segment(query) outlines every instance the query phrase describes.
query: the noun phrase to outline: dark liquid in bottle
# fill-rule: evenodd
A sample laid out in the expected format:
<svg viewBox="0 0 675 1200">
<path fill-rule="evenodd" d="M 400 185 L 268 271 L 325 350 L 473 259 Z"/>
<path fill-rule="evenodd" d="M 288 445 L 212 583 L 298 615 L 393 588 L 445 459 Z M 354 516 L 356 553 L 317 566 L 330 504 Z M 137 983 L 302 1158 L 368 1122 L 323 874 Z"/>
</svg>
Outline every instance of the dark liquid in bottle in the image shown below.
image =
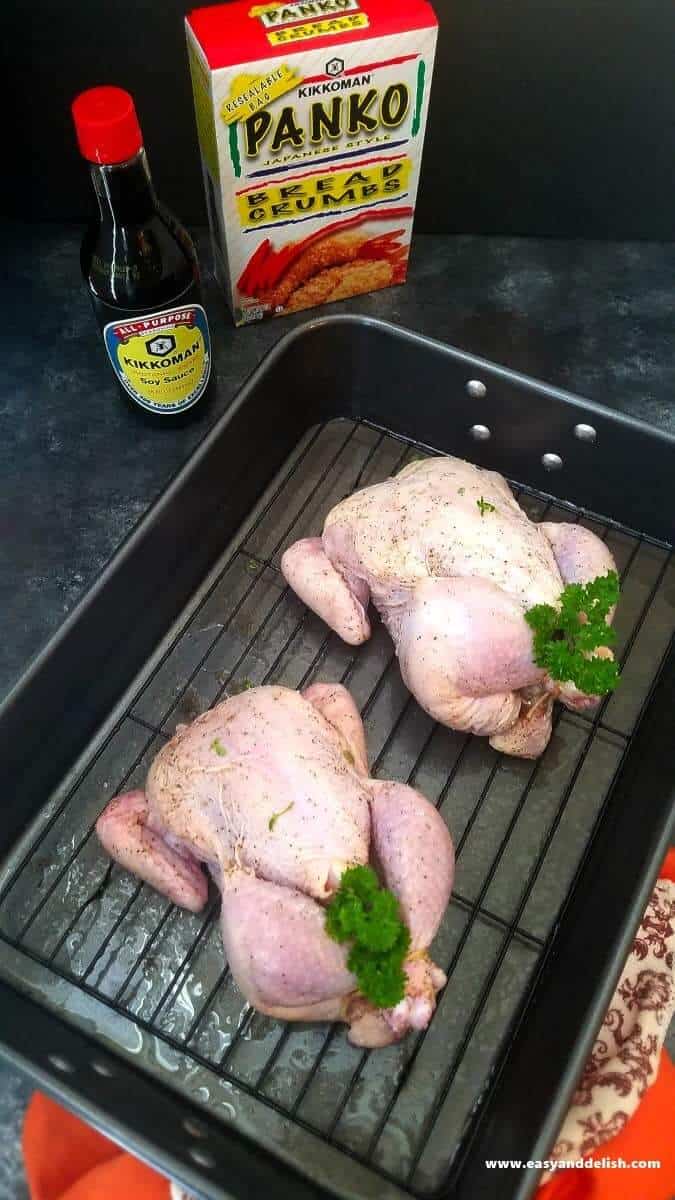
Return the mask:
<svg viewBox="0 0 675 1200">
<path fill-rule="evenodd" d="M 200 295 L 198 265 L 195 249 L 185 229 L 157 202 L 149 172 L 143 148 L 130 161 L 112 166 L 91 165 L 91 172 L 100 212 L 86 233 L 81 249 L 81 265 L 110 359 L 122 391 L 133 407 L 155 423 L 173 426 L 191 418 L 198 403 L 203 404 L 211 366 L 208 326 Z"/>
</svg>

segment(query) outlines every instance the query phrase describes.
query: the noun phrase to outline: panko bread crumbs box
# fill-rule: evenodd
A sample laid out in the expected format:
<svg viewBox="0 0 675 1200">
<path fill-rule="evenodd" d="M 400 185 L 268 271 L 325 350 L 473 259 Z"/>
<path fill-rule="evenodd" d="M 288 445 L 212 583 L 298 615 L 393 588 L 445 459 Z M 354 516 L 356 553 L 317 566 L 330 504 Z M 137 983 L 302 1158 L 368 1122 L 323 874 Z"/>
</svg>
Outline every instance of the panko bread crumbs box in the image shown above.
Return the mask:
<svg viewBox="0 0 675 1200">
<path fill-rule="evenodd" d="M 313 0 L 285 5 L 236 1 L 192 11 L 186 20 L 189 58 L 217 278 L 228 296 L 236 324 L 297 311 L 405 281 L 437 32 L 436 18 L 427 0 Z"/>
</svg>

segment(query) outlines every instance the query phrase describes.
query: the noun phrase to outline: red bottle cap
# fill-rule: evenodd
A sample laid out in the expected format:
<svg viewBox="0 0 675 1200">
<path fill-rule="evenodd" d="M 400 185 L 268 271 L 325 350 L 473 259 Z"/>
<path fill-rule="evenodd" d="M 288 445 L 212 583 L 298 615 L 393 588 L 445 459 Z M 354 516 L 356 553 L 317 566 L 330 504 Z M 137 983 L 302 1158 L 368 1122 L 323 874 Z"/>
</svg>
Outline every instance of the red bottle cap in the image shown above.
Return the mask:
<svg viewBox="0 0 675 1200">
<path fill-rule="evenodd" d="M 133 100 L 130 94 L 121 88 L 110 86 L 100 86 L 82 92 L 72 103 L 72 112 L 80 151 L 87 161 L 102 164 L 116 164 L 130 159 L 142 148 L 143 140 Z"/>
</svg>

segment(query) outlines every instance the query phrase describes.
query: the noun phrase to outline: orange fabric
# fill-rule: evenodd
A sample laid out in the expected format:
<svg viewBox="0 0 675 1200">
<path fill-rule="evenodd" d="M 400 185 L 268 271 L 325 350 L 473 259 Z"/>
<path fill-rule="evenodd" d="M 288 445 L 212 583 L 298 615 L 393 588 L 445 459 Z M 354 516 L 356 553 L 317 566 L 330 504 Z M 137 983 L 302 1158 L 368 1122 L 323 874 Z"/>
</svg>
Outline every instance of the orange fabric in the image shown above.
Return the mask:
<svg viewBox="0 0 675 1200">
<path fill-rule="evenodd" d="M 668 852 L 660 870 L 659 877 L 668 879 L 675 882 L 675 846 L 672 846 Z"/>
<path fill-rule="evenodd" d="M 660 1159 L 661 1169 L 580 1168 L 563 1170 L 538 1191 L 538 1200 L 672 1200 L 675 1192 L 675 1068 L 666 1051 L 662 1051 L 657 1078 L 645 1094 L 639 1107 L 620 1134 L 604 1143 L 593 1155 L 597 1159 L 604 1157 L 629 1161 L 640 1159 Z"/>
<path fill-rule="evenodd" d="M 640 1159 L 660 1159 L 661 1169 L 580 1168 L 563 1170 L 537 1191 L 537 1200 L 672 1200 L 675 1195 L 675 1068 L 665 1048 L 660 1057 L 657 1077 L 642 1099 L 638 1108 L 621 1132 L 593 1153 L 595 1158 L 623 1159 L 629 1161 Z M 675 881 L 675 846 L 668 851 L 658 876 Z"/>
<path fill-rule="evenodd" d="M 169 1183 L 149 1167 L 125 1152 L 120 1152 L 111 1160 L 94 1168 L 82 1176 L 79 1180 L 60 1196 L 58 1200 L 169 1200 Z"/>
<path fill-rule="evenodd" d="M 165 1179 L 41 1093 L 34 1093 L 28 1106 L 24 1122 L 22 1143 L 26 1174 L 32 1200 L 169 1200 L 169 1185 Z"/>
<path fill-rule="evenodd" d="M 56 1200 L 86 1171 L 113 1158 L 121 1152 L 116 1146 L 77 1118 L 65 1111 L 45 1095 L 35 1092 L 30 1101 L 25 1116 L 22 1141 L 25 1167 L 32 1200 Z"/>
</svg>

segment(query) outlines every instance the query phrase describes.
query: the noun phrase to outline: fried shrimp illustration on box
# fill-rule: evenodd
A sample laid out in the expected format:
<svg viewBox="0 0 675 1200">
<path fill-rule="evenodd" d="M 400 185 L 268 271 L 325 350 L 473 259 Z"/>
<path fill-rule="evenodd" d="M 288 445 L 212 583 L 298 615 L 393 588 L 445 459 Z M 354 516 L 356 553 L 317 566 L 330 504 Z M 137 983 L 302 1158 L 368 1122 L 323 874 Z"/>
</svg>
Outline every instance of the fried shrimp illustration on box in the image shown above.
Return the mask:
<svg viewBox="0 0 675 1200">
<path fill-rule="evenodd" d="M 372 214 L 357 220 L 341 222 L 341 229 L 322 230 L 306 238 L 274 248 L 269 240 L 263 243 L 251 258 L 238 282 L 238 290 L 243 298 L 256 300 L 277 315 L 298 311 L 328 302 L 345 299 L 404 282 L 410 246 L 402 239 L 405 231 L 401 227 L 377 231 Z"/>
</svg>

